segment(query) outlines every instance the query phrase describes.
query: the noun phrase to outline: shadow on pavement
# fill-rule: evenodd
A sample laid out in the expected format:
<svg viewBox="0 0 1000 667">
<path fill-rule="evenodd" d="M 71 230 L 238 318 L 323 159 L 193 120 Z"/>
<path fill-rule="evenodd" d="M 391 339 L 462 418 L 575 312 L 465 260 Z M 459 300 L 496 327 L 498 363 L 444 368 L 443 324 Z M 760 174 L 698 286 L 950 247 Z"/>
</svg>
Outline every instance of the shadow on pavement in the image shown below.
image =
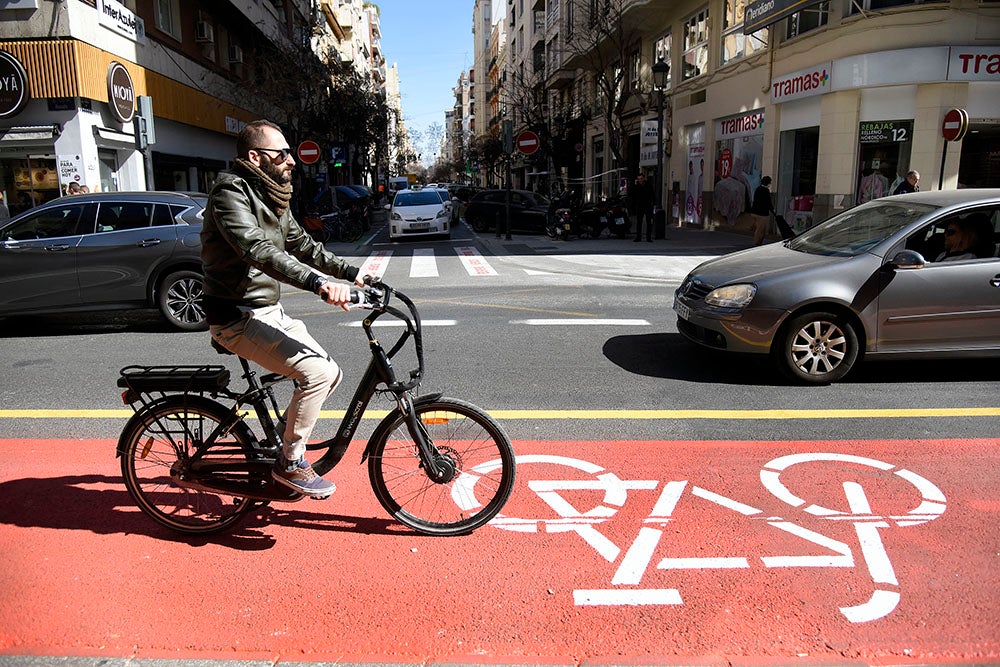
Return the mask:
<svg viewBox="0 0 1000 667">
<path fill-rule="evenodd" d="M 85 312 L 45 315 L 15 316 L 0 318 L 0 338 L 13 338 L 47 336 L 73 336 L 123 332 L 146 333 L 184 333 L 174 328 L 166 322 L 157 310 L 137 309 L 129 311 L 115 311 Z"/>
<path fill-rule="evenodd" d="M 15 479 L 0 483 L 0 497 L 17 500 L 0 504 L 0 523 L 21 527 L 34 527 L 64 530 L 82 530 L 102 535 L 123 534 L 136 534 L 173 542 L 181 542 L 196 546 L 212 543 L 243 551 L 269 550 L 276 542 L 276 537 L 261 530 L 264 526 L 273 525 L 331 532 L 408 536 L 414 535 L 413 531 L 388 518 L 354 517 L 310 510 L 311 504 L 321 508 L 320 501 L 303 500 L 297 503 L 258 507 L 226 533 L 209 536 L 185 536 L 160 526 L 138 509 L 118 477 L 94 474 L 74 476 Z"/>
<path fill-rule="evenodd" d="M 696 382 L 741 385 L 793 385 L 777 369 L 773 368 L 768 356 L 719 352 L 702 348 L 689 342 L 680 333 L 658 333 L 652 334 L 616 336 L 607 340 L 603 347 L 604 356 L 627 372 L 643 376 L 674 379 Z M 995 381 L 1000 375 L 1000 358 L 970 359 L 906 360 L 874 360 L 861 362 L 838 384 L 906 384 L 910 383 Z"/>
</svg>

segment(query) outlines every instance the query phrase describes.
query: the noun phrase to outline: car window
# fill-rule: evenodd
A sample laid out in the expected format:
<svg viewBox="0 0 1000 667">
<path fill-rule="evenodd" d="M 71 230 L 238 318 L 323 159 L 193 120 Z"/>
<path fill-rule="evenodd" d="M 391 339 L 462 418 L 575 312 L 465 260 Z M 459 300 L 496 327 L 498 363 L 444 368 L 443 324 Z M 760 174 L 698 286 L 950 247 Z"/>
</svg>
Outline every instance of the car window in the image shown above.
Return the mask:
<svg viewBox="0 0 1000 667">
<path fill-rule="evenodd" d="M 171 226 L 176 223 L 173 216 L 171 213 L 170 206 L 166 204 L 158 204 L 154 207 L 152 222 L 152 226 Z"/>
<path fill-rule="evenodd" d="M 913 222 L 933 211 L 935 207 L 924 204 L 901 202 L 885 202 L 877 201 L 854 208 L 806 231 L 785 243 L 788 248 L 810 254 L 841 256 L 855 256 L 867 251 Z"/>
<path fill-rule="evenodd" d="M 409 191 L 397 193 L 392 206 L 398 207 L 415 206 L 425 205 L 441 204 L 442 200 L 436 191 L 421 190 L 419 191 Z"/>
<path fill-rule="evenodd" d="M 93 220 L 92 215 L 84 216 L 86 204 L 76 204 L 47 208 L 9 225 L 0 232 L 0 241 L 56 238 L 77 235 L 83 233 L 82 229 L 85 225 L 80 222 L 84 220 Z"/>
<path fill-rule="evenodd" d="M 1000 226 L 1000 209 L 993 207 L 987 207 L 962 212 L 942 218 L 922 228 L 907 238 L 905 247 L 920 253 L 926 260 L 934 262 L 941 261 L 952 252 L 950 261 L 954 261 L 954 255 L 961 255 L 963 260 L 974 259 L 985 259 L 997 257 L 1000 240 L 998 233 Z M 948 247 L 946 237 L 950 235 L 949 228 L 962 230 L 963 239 L 960 250 L 956 246 Z M 966 253 L 974 257 L 965 257 Z"/>
<path fill-rule="evenodd" d="M 135 202 L 102 202 L 98 211 L 96 232 L 100 233 L 145 228 L 150 226 L 155 205 L 151 203 Z"/>
</svg>

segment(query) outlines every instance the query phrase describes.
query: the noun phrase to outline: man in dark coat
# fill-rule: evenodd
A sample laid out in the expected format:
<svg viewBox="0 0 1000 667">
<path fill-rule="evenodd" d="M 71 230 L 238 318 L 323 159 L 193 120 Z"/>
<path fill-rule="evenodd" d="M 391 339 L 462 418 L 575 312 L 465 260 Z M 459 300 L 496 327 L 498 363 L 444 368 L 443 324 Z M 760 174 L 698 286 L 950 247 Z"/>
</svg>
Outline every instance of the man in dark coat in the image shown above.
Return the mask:
<svg viewBox="0 0 1000 667">
<path fill-rule="evenodd" d="M 630 193 L 631 201 L 636 220 L 636 233 L 635 242 L 640 242 L 642 239 L 643 219 L 646 223 L 646 241 L 652 243 L 654 195 L 652 188 L 646 181 L 645 177 L 641 172 L 636 178 Z"/>
</svg>

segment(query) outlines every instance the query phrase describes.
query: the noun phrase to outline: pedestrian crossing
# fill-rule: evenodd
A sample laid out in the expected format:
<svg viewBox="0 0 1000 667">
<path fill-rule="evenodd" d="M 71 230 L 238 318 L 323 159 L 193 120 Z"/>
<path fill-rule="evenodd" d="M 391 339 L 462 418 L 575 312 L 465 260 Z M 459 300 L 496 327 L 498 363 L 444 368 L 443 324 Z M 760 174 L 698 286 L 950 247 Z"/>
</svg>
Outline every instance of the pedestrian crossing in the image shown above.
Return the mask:
<svg viewBox="0 0 1000 667">
<path fill-rule="evenodd" d="M 360 265 L 360 273 L 375 276 L 381 279 L 385 278 L 390 265 L 396 266 L 403 265 L 402 270 L 407 278 L 413 279 L 436 278 L 441 277 L 441 265 L 452 259 L 458 259 L 456 266 L 460 266 L 466 275 L 473 277 L 494 277 L 500 274 L 485 256 L 474 246 L 458 246 L 446 251 L 440 257 L 435 249 L 427 248 L 416 248 L 411 251 L 398 254 L 393 250 L 377 250 L 368 255 Z"/>
</svg>

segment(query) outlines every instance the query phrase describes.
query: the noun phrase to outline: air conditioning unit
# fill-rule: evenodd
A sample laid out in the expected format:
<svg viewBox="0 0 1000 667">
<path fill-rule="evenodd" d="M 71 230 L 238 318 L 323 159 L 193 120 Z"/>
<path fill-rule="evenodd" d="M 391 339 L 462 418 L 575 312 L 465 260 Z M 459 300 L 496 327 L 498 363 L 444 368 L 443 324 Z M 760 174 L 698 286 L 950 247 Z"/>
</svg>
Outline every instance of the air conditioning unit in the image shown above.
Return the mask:
<svg viewBox="0 0 1000 667">
<path fill-rule="evenodd" d="M 205 21 L 198 21 L 196 24 L 196 42 L 207 43 L 214 43 L 214 29 L 213 25 Z"/>
<path fill-rule="evenodd" d="M 229 64 L 242 64 L 244 61 L 243 52 L 241 47 L 234 44 L 229 46 Z"/>
</svg>

